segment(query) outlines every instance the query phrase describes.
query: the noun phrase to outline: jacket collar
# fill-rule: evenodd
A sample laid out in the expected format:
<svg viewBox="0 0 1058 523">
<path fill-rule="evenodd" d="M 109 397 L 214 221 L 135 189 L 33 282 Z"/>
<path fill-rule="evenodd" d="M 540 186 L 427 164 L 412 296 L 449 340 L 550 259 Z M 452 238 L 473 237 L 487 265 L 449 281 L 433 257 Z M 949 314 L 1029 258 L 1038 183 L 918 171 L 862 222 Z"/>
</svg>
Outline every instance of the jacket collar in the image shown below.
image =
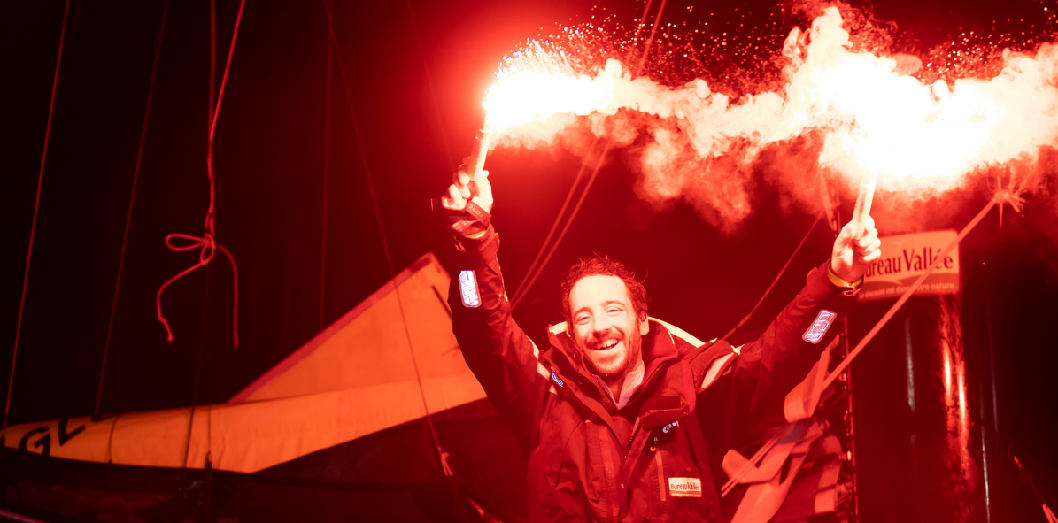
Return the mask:
<svg viewBox="0 0 1058 523">
<path fill-rule="evenodd" d="M 645 367 L 645 378 L 624 408 L 636 412 L 640 425 L 649 428 L 660 426 L 689 414 L 694 409 L 696 396 L 691 370 L 684 357 L 694 347 L 687 343 L 677 341 L 662 324 L 653 319 L 649 319 L 649 332 L 643 338 L 643 352 Z M 553 349 L 541 355 L 551 362 L 552 370 L 558 374 L 572 398 L 593 411 L 605 411 L 609 416 L 617 412 L 616 406 L 608 391 L 588 366 L 563 322 L 549 328 L 549 338 Z"/>
</svg>

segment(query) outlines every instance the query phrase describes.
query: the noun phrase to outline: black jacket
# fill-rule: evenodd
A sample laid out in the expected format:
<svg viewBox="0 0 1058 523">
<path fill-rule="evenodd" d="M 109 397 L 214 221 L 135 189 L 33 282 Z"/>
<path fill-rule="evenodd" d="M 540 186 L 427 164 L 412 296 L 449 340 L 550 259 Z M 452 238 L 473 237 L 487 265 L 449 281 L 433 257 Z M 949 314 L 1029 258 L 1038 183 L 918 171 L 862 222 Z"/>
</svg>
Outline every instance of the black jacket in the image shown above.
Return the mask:
<svg viewBox="0 0 1058 523">
<path fill-rule="evenodd" d="M 722 341 L 704 343 L 661 321 L 652 319 L 642 347 L 646 369 L 643 382 L 625 407 L 618 409 L 608 393 L 588 369 L 563 324 L 550 329 L 548 346 L 537 346 L 513 320 L 497 257 L 499 238 L 492 229 L 479 240 L 458 239 L 456 253 L 447 263 L 453 281 L 450 296 L 454 331 L 467 362 L 502 417 L 508 422 L 528 453 L 528 499 L 530 521 L 592 520 L 605 521 L 677 520 L 726 521 L 734 507 L 720 501 L 719 487 L 726 479 L 720 463 L 728 448 L 745 452 L 754 435 L 781 422 L 784 395 L 803 378 L 836 329 L 828 329 L 851 300 L 828 280 L 825 266 L 810 271 L 806 285 L 758 339 L 738 349 Z M 460 273 L 472 274 L 477 286 L 460 288 Z"/>
</svg>

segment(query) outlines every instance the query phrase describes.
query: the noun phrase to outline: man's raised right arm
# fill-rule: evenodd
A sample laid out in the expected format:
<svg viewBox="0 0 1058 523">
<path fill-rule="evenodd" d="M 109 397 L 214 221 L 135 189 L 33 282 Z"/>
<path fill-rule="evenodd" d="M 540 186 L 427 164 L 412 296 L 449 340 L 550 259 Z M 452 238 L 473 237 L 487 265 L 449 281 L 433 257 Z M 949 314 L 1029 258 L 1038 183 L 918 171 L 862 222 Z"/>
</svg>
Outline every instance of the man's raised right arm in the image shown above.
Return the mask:
<svg viewBox="0 0 1058 523">
<path fill-rule="evenodd" d="M 532 438 L 548 386 L 550 374 L 539 361 L 537 347 L 514 321 L 498 260 L 499 237 L 490 222 L 492 202 L 491 187 L 485 172 L 475 180 L 460 172 L 456 177 L 441 205 L 449 220 L 449 231 L 452 236 L 452 249 L 448 256 L 443 256 L 451 281 L 449 300 L 452 312 L 453 331 L 466 361 L 501 416 L 512 426 L 520 440 L 527 445 Z"/>
</svg>

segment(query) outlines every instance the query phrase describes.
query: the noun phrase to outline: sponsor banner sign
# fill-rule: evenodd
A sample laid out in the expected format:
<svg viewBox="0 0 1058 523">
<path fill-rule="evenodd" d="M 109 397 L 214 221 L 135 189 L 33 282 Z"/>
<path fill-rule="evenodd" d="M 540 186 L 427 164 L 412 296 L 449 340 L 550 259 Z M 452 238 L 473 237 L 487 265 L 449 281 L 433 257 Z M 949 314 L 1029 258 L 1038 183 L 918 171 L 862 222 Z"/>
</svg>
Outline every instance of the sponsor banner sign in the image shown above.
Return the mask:
<svg viewBox="0 0 1058 523">
<path fill-rule="evenodd" d="M 930 276 L 914 294 L 919 295 L 936 295 L 955 294 L 960 291 L 960 283 L 958 246 L 942 257 L 940 252 L 957 238 L 957 234 L 953 229 L 922 233 L 890 236 L 882 238 L 881 257 L 872 263 L 865 275 L 858 301 L 865 302 L 897 297 L 904 293 L 918 277 L 922 275 L 931 265 L 936 267 Z"/>
</svg>

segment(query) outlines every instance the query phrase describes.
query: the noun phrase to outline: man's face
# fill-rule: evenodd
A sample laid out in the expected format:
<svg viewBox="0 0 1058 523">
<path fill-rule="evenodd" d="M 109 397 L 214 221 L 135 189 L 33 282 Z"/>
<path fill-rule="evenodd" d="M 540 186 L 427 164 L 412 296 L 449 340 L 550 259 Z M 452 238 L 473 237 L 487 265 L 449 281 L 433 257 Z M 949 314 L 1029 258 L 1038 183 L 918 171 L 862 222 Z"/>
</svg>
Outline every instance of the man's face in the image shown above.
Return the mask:
<svg viewBox="0 0 1058 523">
<path fill-rule="evenodd" d="M 632 304 L 627 286 L 619 277 L 605 274 L 594 274 L 583 277 L 574 284 L 569 293 L 569 304 L 572 324 L 571 329 L 577 347 L 582 351 L 597 373 L 608 382 L 620 379 L 627 372 L 633 369 L 641 358 L 642 336 L 647 333 L 648 323 L 645 314 L 637 314 Z"/>
</svg>

